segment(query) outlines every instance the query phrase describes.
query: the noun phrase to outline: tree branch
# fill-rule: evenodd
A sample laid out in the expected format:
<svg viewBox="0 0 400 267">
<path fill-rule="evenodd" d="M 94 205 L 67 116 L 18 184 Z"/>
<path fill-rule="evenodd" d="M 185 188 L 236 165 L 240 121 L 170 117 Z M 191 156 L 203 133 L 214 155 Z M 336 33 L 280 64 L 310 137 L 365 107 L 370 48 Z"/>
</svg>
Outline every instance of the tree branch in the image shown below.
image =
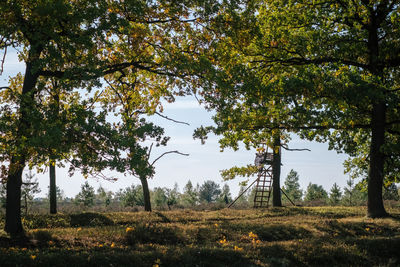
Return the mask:
<svg viewBox="0 0 400 267">
<path fill-rule="evenodd" d="M 170 151 L 166 152 L 162 154 L 151 163 L 150 166 L 153 166 L 157 161 L 163 157 L 168 154 L 174 153 L 179 154 L 185 156 L 189 156 L 189 154 L 182 153 L 178 151 Z"/>
<path fill-rule="evenodd" d="M 241 128 L 244 130 L 257 130 L 266 129 L 273 130 L 277 129 L 286 130 L 292 131 L 290 130 L 327 130 L 331 129 L 338 130 L 343 130 L 362 129 L 366 129 L 371 128 L 371 124 L 355 124 L 349 127 L 343 127 L 345 126 L 340 127 L 335 125 L 328 125 L 324 126 L 320 125 L 298 126 L 268 126 L 264 125 L 260 126 L 256 125 L 256 126 L 245 128 Z"/>
<path fill-rule="evenodd" d="M 5 46 L 4 50 L 4 54 L 2 60 L 1 59 L 0 71 L 0 75 L 2 75 L 4 70 L 4 65 L 7 52 L 7 46 Z"/>
<path fill-rule="evenodd" d="M 186 122 L 178 121 L 174 119 L 173 119 L 161 114 L 162 113 L 156 112 L 155 113 L 155 114 L 163 118 L 174 122 L 180 124 L 184 124 L 190 126 L 190 124 Z"/>
<path fill-rule="evenodd" d="M 344 64 L 358 67 L 366 69 L 369 69 L 369 65 L 354 61 L 329 57 L 319 58 L 313 59 L 309 59 L 297 57 L 291 57 L 293 58 L 283 59 L 268 59 L 256 61 L 253 62 L 262 62 L 267 64 L 270 63 L 279 63 L 285 65 L 308 65 L 315 64 L 334 63 L 340 63 Z"/>
<path fill-rule="evenodd" d="M 180 75 L 176 73 L 171 72 L 158 69 L 155 63 L 149 62 L 124 62 L 120 63 L 106 66 L 105 68 L 92 70 L 86 69 L 79 69 L 72 73 L 72 77 L 68 77 L 72 80 L 78 79 L 82 79 L 83 74 L 84 72 L 88 76 L 88 80 L 97 78 L 120 71 L 129 67 L 134 67 L 138 69 L 147 71 L 156 74 L 168 76 L 173 77 L 178 77 L 183 78 L 187 76 L 183 74 Z M 67 71 L 57 71 L 45 70 L 41 70 L 36 73 L 40 76 L 49 77 L 63 78 Z M 151 64 L 154 66 L 145 66 L 145 64 Z"/>
<path fill-rule="evenodd" d="M 287 146 L 289 145 L 282 144 L 281 147 L 288 151 L 311 151 L 311 150 L 306 148 L 302 149 L 292 149 Z"/>
</svg>

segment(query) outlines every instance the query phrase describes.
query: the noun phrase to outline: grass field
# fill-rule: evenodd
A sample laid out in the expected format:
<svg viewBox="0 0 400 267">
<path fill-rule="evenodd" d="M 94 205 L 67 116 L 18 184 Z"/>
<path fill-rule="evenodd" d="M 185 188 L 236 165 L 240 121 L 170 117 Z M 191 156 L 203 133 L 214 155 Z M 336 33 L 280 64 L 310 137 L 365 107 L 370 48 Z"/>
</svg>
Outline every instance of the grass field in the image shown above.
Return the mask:
<svg viewBox="0 0 400 267">
<path fill-rule="evenodd" d="M 297 207 L 262 210 L 237 210 L 199 211 L 184 210 L 164 212 L 104 213 L 61 214 L 53 216 L 41 215 L 25 217 L 23 221 L 30 241 L 24 243 L 11 241 L 3 231 L 0 232 L 0 266 L 191 266 L 339 266 L 400 266 L 400 208 L 388 210 L 394 217 L 382 219 L 369 219 L 365 217 L 365 208 L 361 207 L 352 208 L 344 207 L 302 208 Z"/>
</svg>

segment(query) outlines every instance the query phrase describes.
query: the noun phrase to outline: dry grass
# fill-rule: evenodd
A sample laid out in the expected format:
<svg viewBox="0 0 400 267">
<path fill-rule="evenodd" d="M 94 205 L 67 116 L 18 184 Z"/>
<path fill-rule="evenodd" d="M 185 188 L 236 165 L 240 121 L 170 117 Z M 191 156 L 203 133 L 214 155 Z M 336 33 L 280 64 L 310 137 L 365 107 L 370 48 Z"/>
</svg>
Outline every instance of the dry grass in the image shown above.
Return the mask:
<svg viewBox="0 0 400 267">
<path fill-rule="evenodd" d="M 0 232 L 0 266 L 63 266 L 67 265 L 84 266 L 88 265 L 103 266 L 263 266 L 396 266 L 400 266 L 400 208 L 389 210 L 393 217 L 382 219 L 369 219 L 364 217 L 365 208 L 332 207 L 312 208 L 286 208 L 263 210 L 241 210 L 195 211 L 188 210 L 145 213 L 147 212 L 90 213 L 50 216 L 39 215 L 25 218 L 24 222 L 30 242 L 22 245 L 11 242 L 4 232 Z"/>
</svg>

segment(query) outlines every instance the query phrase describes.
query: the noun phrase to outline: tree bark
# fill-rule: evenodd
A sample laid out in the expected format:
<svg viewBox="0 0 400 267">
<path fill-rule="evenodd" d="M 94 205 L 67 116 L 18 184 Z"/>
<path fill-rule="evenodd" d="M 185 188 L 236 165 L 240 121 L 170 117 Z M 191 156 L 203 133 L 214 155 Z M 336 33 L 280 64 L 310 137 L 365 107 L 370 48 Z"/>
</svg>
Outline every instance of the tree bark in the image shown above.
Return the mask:
<svg viewBox="0 0 400 267">
<path fill-rule="evenodd" d="M 7 180 L 6 212 L 5 230 L 12 237 L 16 237 L 24 235 L 21 219 L 21 197 L 22 175 L 26 162 L 27 147 L 25 147 L 24 140 L 29 137 L 29 130 L 31 127 L 31 122 L 29 118 L 29 113 L 32 108 L 32 104 L 34 100 L 34 89 L 38 79 L 38 75 L 32 72 L 32 64 L 29 58 L 26 64 L 26 68 L 22 90 L 21 99 L 19 105 L 19 119 L 15 139 L 15 149 L 17 150 L 10 155 L 10 162 Z M 32 58 L 31 50 L 29 57 Z"/>
<path fill-rule="evenodd" d="M 368 193 L 367 216 L 373 218 L 389 216 L 385 210 L 382 197 L 382 189 L 384 177 L 384 169 L 385 157 L 382 149 L 385 143 L 386 106 L 384 99 L 373 99 L 372 100 L 371 129 L 370 162 L 368 180 Z M 379 43 L 378 32 L 380 19 L 377 16 L 373 11 L 370 16 L 368 28 L 368 37 L 369 61 L 370 69 L 371 73 L 382 80 L 384 79 L 382 67 L 379 67 Z M 377 87 L 376 90 L 380 90 Z"/>
<path fill-rule="evenodd" d="M 50 163 L 49 170 L 50 168 L 50 181 L 49 192 L 50 210 L 50 214 L 56 214 L 57 212 L 57 197 L 56 192 L 57 194 L 56 187 L 56 169 L 55 164 L 52 160 Z"/>
<path fill-rule="evenodd" d="M 140 179 L 142 186 L 144 198 L 144 205 L 145 211 L 147 211 L 151 212 L 153 210 L 151 209 L 150 194 L 148 184 L 146 177 L 140 177 Z"/>
<path fill-rule="evenodd" d="M 367 216 L 373 218 L 384 217 L 389 216 L 385 210 L 382 197 L 382 190 L 384 175 L 384 163 L 385 159 L 384 154 L 381 150 L 385 142 L 385 129 L 386 111 L 386 107 L 384 103 L 373 104 L 372 118 L 371 122 L 372 130 L 372 134 L 370 150 L 370 165 L 368 181 L 368 193 Z"/>
<path fill-rule="evenodd" d="M 282 207 L 281 194 L 280 182 L 281 164 L 281 156 L 280 139 L 280 135 L 279 133 L 274 136 L 273 161 L 272 163 L 273 181 L 273 185 L 272 183 L 273 193 L 272 206 L 275 207 Z"/>
<path fill-rule="evenodd" d="M 57 212 L 57 198 L 56 177 L 56 169 L 55 164 L 56 160 L 54 155 L 51 152 L 49 159 L 50 159 L 49 170 L 50 179 L 49 194 L 50 210 L 50 214 L 56 214 Z M 53 89 L 57 92 L 53 95 L 54 107 L 53 105 L 54 110 L 55 120 L 57 120 L 57 122 L 59 118 L 60 102 L 58 89 L 59 89 L 57 84 L 53 84 Z M 58 147 L 54 147 L 55 150 Z"/>
<path fill-rule="evenodd" d="M 6 213 L 5 228 L 4 230 L 12 236 L 10 237 L 17 237 L 25 234 L 22 226 L 21 217 L 21 197 L 22 175 L 25 163 L 24 159 L 17 160 L 13 156 L 9 168 L 9 173 L 7 178 Z"/>
</svg>

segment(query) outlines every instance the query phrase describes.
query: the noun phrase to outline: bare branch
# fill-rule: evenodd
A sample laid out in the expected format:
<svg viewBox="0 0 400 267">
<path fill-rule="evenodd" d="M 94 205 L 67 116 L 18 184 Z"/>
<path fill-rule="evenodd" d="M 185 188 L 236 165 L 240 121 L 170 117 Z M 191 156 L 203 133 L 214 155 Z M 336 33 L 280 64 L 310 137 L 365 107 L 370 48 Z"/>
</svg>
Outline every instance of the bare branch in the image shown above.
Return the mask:
<svg viewBox="0 0 400 267">
<path fill-rule="evenodd" d="M 166 152 L 162 154 L 157 158 L 150 164 L 152 166 L 160 159 L 164 156 L 168 154 L 174 153 L 177 154 L 185 156 L 189 156 L 189 154 L 182 153 L 178 151 L 170 151 Z"/>
<path fill-rule="evenodd" d="M 302 149 L 292 149 L 287 146 L 289 145 L 282 144 L 281 147 L 288 151 L 311 151 L 311 150 L 306 148 Z"/>
<path fill-rule="evenodd" d="M 153 142 L 150 146 L 149 150 L 147 154 L 148 159 L 149 158 L 152 151 L 152 149 L 154 144 Z"/>
<path fill-rule="evenodd" d="M 325 126 L 321 125 L 317 125 L 297 126 L 296 125 L 292 126 L 290 125 L 286 126 L 270 125 L 272 126 L 264 125 L 255 125 L 251 127 L 244 127 L 241 129 L 246 130 L 260 130 L 264 129 L 269 130 L 273 130 L 277 129 L 284 130 L 292 131 L 299 130 L 328 130 L 332 129 L 337 130 L 344 130 L 365 129 L 370 129 L 372 125 L 368 124 L 356 124 L 352 125 L 346 126 L 331 125 L 327 125 Z"/>
<path fill-rule="evenodd" d="M 174 120 L 176 119 L 173 119 L 161 114 L 162 113 L 156 112 L 155 113 L 155 114 L 165 119 L 172 121 L 176 123 L 183 124 L 190 126 L 190 124 L 185 122 Z"/>
<path fill-rule="evenodd" d="M 4 49 L 4 53 L 3 57 L 1 61 L 0 70 L 0 75 L 2 75 L 4 70 L 4 65 L 7 52 L 7 45 Z"/>
<path fill-rule="evenodd" d="M 11 90 L 11 88 L 6 86 L 4 87 L 0 87 L 0 90 L 6 89 Z"/>
</svg>

